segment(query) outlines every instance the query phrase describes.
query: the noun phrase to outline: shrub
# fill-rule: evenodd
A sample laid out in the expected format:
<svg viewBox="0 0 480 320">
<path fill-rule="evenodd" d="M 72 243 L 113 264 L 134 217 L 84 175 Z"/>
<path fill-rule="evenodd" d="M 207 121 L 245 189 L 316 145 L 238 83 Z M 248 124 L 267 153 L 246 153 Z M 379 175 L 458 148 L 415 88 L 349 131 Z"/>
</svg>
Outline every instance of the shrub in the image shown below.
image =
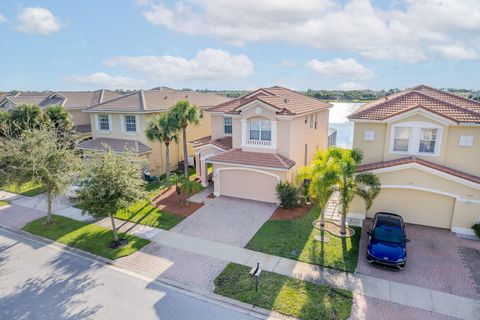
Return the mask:
<svg viewBox="0 0 480 320">
<path fill-rule="evenodd" d="M 480 223 L 477 223 L 473 225 L 472 228 L 472 229 L 476 235 L 476 236 L 480 238 Z"/>
<path fill-rule="evenodd" d="M 280 207 L 288 209 L 289 208 L 293 208 L 297 206 L 298 206 L 299 198 L 299 193 L 297 188 L 290 183 L 285 181 L 286 182 L 279 182 L 276 186 L 276 191 L 277 197 L 280 203 Z"/>
</svg>

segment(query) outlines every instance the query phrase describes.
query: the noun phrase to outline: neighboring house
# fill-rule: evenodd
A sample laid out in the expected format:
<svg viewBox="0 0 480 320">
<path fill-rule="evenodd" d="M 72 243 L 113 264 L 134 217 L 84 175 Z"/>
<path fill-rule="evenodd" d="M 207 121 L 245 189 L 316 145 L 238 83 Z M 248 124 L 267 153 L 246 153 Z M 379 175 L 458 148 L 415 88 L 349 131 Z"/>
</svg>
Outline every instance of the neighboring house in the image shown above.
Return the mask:
<svg viewBox="0 0 480 320">
<path fill-rule="evenodd" d="M 209 182 L 209 165 L 213 165 L 214 194 L 255 200 L 273 203 L 277 202 L 275 187 L 279 181 L 293 181 L 298 168 L 311 162 L 316 149 L 327 149 L 329 128 L 328 123 L 330 104 L 315 99 L 282 87 L 272 87 L 259 89 L 237 99 L 216 106 L 207 110 L 211 116 L 212 126 L 211 135 L 191 142 L 195 149 L 197 175 L 201 177 L 202 184 L 206 186 Z"/>
<path fill-rule="evenodd" d="M 372 217 L 377 211 L 386 211 L 402 215 L 406 222 L 411 223 L 449 229 L 457 233 L 472 234 L 471 226 L 480 220 L 480 103 L 449 93 L 422 85 L 363 105 L 348 117 L 354 122 L 354 132 L 353 147 L 363 150 L 365 163 L 357 169 L 361 172 L 373 172 L 381 179 L 382 191 L 370 210 L 366 212 L 363 204 L 359 199 L 355 199 L 350 209 L 350 217 L 357 218 Z"/>
<path fill-rule="evenodd" d="M 0 107 L 8 110 L 23 104 L 32 104 L 37 105 L 43 108 L 52 105 L 62 105 L 72 115 L 72 119 L 76 132 L 81 135 L 82 138 L 88 138 L 91 134 L 90 120 L 88 114 L 83 113 L 82 110 L 90 106 L 121 96 L 121 94 L 111 91 L 101 89 L 103 90 L 91 91 L 62 91 L 54 92 L 50 91 L 38 92 L 19 92 L 15 94 L 6 96 L 0 99 Z"/>
<path fill-rule="evenodd" d="M 192 125 L 187 128 L 187 137 L 192 140 L 210 133 L 210 116 L 205 114 L 203 110 L 213 106 L 231 100 L 222 96 L 191 91 L 180 91 L 163 87 L 159 87 L 149 90 L 142 90 L 132 93 L 101 103 L 91 106 L 83 111 L 90 119 L 92 126 L 92 135 L 93 139 L 79 144 L 76 148 L 89 152 L 103 151 L 106 144 L 115 152 L 123 152 L 126 148 L 147 160 L 149 169 L 153 175 L 159 175 L 165 173 L 165 146 L 163 142 L 149 141 L 144 132 L 149 122 L 160 113 L 168 111 L 178 100 L 186 100 L 199 107 L 201 114 L 200 124 L 196 126 Z M 170 147 L 170 165 L 173 170 L 179 161 L 183 160 L 181 133 L 179 133 L 179 144 L 172 143 Z M 193 148 L 189 146 L 189 156 L 194 154 Z"/>
</svg>

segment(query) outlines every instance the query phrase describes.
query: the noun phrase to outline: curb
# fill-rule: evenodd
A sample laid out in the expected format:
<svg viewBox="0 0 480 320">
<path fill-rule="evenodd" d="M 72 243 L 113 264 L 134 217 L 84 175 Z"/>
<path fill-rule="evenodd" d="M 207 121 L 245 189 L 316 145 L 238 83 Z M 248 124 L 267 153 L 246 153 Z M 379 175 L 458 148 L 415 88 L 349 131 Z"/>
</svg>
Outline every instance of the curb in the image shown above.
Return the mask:
<svg viewBox="0 0 480 320">
<path fill-rule="evenodd" d="M 212 303 L 261 319 L 298 319 L 293 317 L 242 302 L 210 292 L 202 288 L 196 286 L 159 276 L 153 278 L 145 275 L 141 275 L 131 270 L 116 265 L 114 260 L 102 257 L 43 237 L 29 233 L 23 230 L 14 228 L 0 224 L 0 229 L 12 233 L 25 239 L 39 243 L 61 251 L 65 251 L 77 257 L 101 264 L 116 271 L 144 281 L 157 284 L 180 292 L 201 300 Z"/>
</svg>

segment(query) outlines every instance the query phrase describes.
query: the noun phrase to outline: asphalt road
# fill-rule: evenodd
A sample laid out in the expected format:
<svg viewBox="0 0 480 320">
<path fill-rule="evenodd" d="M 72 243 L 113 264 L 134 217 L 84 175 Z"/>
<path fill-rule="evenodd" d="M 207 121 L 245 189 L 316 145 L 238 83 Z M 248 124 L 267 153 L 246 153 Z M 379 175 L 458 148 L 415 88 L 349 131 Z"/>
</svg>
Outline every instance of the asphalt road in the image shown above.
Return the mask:
<svg viewBox="0 0 480 320">
<path fill-rule="evenodd" d="M 0 320 L 17 319 L 66 319 L 70 320 L 85 319 L 208 319 L 257 319 L 234 308 L 227 307 L 212 301 L 208 301 L 167 286 L 137 278 L 82 257 L 57 249 L 0 229 Z"/>
</svg>

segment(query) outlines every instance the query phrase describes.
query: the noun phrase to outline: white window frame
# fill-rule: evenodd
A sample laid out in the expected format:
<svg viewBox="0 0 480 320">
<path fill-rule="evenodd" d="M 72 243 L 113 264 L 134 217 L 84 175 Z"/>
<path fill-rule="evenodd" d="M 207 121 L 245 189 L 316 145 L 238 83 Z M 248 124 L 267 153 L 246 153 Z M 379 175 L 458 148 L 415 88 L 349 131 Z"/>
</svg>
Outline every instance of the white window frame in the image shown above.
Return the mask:
<svg viewBox="0 0 480 320">
<path fill-rule="evenodd" d="M 461 135 L 459 138 L 459 146 L 464 147 L 472 147 L 473 145 L 474 140 L 474 136 L 472 135 Z"/>
<path fill-rule="evenodd" d="M 224 129 L 224 134 L 227 135 L 232 135 L 233 131 L 233 121 L 232 117 L 226 116 L 224 116 L 224 121 L 223 125 Z M 226 129 L 227 125 L 228 126 L 231 128 L 230 133 L 227 133 L 225 129 Z M 228 118 L 230 120 L 230 124 L 229 125 L 226 123 L 227 121 Z"/>
<path fill-rule="evenodd" d="M 375 131 L 371 130 L 365 130 L 364 133 L 364 141 L 375 141 Z"/>
<path fill-rule="evenodd" d="M 391 126 L 390 143 L 389 151 L 393 154 L 404 154 L 424 156 L 439 156 L 441 149 L 443 130 L 441 126 L 431 123 L 427 122 L 414 121 L 412 122 L 404 122 L 396 123 Z M 434 151 L 433 153 L 423 152 L 419 152 L 421 133 L 421 129 L 437 129 L 437 133 Z M 395 129 L 397 127 L 406 127 L 410 128 L 410 133 L 408 147 L 408 151 L 396 151 L 392 148 L 394 147 Z"/>
<path fill-rule="evenodd" d="M 137 117 L 134 115 L 124 115 L 124 119 L 125 131 L 127 133 L 137 133 L 138 131 L 138 124 Z M 136 130 L 128 130 L 128 127 L 127 118 L 129 118 L 129 117 L 134 119 L 135 129 Z"/>
<path fill-rule="evenodd" d="M 258 119 L 249 119 L 248 122 L 248 140 L 266 141 L 270 141 L 270 143 L 273 139 L 273 133 L 272 126 L 273 126 L 270 120 L 266 119 L 260 119 L 256 118 Z M 251 126 L 252 122 L 258 122 L 259 128 L 257 131 L 259 132 L 259 138 L 257 139 L 251 138 L 250 131 L 251 133 Z M 262 123 L 264 122 L 268 122 L 270 129 L 271 130 L 263 130 L 262 127 Z M 270 132 L 270 139 L 263 139 L 262 136 L 262 132 Z"/>
<path fill-rule="evenodd" d="M 105 114 L 98 114 L 97 117 L 98 127 L 98 131 L 103 132 L 111 132 L 112 130 L 112 122 L 111 115 Z M 107 117 L 108 129 L 102 129 L 102 124 L 101 117 L 102 117 L 105 116 Z"/>
</svg>

